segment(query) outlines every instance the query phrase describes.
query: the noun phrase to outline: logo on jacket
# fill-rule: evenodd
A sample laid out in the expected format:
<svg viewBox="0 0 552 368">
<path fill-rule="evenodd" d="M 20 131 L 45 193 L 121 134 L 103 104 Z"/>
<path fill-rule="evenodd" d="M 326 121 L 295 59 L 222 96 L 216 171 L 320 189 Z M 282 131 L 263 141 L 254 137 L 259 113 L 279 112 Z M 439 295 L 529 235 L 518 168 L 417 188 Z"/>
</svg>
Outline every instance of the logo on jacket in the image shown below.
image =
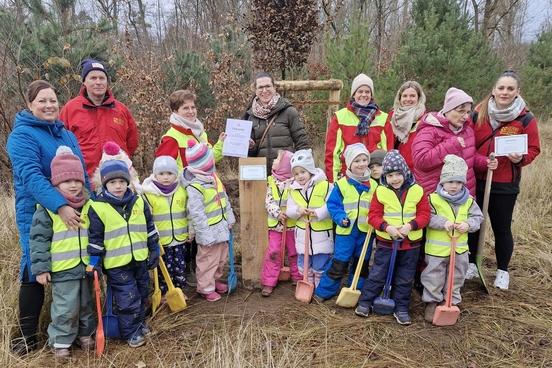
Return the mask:
<svg viewBox="0 0 552 368">
<path fill-rule="evenodd" d="M 125 124 L 125 120 L 121 118 L 117 117 L 114 117 L 113 119 L 113 123 L 119 125 L 123 125 Z"/>
<path fill-rule="evenodd" d="M 520 128 L 513 126 L 505 126 L 500 129 L 500 135 L 504 136 L 511 135 L 516 135 L 521 133 L 521 132 Z"/>
</svg>

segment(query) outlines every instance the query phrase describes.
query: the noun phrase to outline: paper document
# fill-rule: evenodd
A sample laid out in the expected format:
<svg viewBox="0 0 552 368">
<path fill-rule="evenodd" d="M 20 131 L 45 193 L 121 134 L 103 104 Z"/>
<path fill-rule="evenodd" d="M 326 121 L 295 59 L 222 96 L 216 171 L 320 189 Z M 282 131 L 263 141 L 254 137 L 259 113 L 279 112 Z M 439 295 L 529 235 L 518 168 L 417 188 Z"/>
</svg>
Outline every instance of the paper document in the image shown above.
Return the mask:
<svg viewBox="0 0 552 368">
<path fill-rule="evenodd" d="M 519 135 L 515 135 L 503 136 L 495 137 L 495 156 L 506 156 L 511 153 L 524 154 L 528 154 L 528 139 L 527 134 L 521 134 Z"/>
<path fill-rule="evenodd" d="M 249 144 L 249 140 L 251 135 L 252 125 L 252 121 L 232 119 L 227 119 L 225 131 L 227 135 L 224 141 L 223 148 L 223 156 L 240 157 L 244 158 L 248 156 Z"/>
</svg>

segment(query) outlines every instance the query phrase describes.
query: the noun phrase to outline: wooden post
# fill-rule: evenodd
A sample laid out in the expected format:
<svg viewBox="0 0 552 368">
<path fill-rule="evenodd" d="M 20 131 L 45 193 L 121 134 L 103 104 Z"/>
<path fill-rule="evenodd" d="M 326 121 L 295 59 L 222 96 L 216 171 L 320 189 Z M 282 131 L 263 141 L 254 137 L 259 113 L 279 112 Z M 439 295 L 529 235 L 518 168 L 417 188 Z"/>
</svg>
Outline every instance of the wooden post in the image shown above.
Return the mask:
<svg viewBox="0 0 552 368">
<path fill-rule="evenodd" d="M 265 208 L 265 200 L 267 183 L 266 178 L 266 157 L 239 158 L 240 177 L 239 184 L 240 218 L 240 238 L 242 261 L 242 275 L 243 285 L 247 288 L 251 288 L 260 287 L 260 276 L 264 254 L 268 244 L 268 235 L 267 214 Z"/>
</svg>

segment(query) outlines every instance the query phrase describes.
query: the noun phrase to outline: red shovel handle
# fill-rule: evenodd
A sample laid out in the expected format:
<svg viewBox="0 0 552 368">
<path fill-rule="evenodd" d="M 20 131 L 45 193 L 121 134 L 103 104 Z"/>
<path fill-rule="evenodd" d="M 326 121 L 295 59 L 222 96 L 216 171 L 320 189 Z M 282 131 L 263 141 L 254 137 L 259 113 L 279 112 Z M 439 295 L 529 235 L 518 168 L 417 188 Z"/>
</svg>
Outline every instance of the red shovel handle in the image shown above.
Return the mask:
<svg viewBox="0 0 552 368">
<path fill-rule="evenodd" d="M 103 325 L 102 317 L 101 296 L 101 292 L 98 274 L 98 272 L 94 270 L 94 284 L 96 304 L 97 314 L 98 323 L 97 324 L 95 344 L 96 346 L 96 354 L 99 358 L 103 354 L 105 347 L 105 339 Z"/>
</svg>

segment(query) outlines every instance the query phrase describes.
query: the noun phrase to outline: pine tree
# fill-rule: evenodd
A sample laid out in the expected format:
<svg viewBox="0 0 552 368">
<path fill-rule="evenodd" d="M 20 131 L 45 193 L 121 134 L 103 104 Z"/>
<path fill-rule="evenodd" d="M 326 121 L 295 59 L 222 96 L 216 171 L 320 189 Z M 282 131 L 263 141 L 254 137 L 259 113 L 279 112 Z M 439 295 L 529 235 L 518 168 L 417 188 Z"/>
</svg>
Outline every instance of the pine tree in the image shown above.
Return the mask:
<svg viewBox="0 0 552 368">
<path fill-rule="evenodd" d="M 552 28 L 549 29 L 541 32 L 536 42 L 531 45 L 528 54 L 527 63 L 523 69 L 522 94 L 526 100 L 529 108 L 539 113 L 552 115 L 552 107 L 549 95 L 552 90 Z"/>
</svg>

